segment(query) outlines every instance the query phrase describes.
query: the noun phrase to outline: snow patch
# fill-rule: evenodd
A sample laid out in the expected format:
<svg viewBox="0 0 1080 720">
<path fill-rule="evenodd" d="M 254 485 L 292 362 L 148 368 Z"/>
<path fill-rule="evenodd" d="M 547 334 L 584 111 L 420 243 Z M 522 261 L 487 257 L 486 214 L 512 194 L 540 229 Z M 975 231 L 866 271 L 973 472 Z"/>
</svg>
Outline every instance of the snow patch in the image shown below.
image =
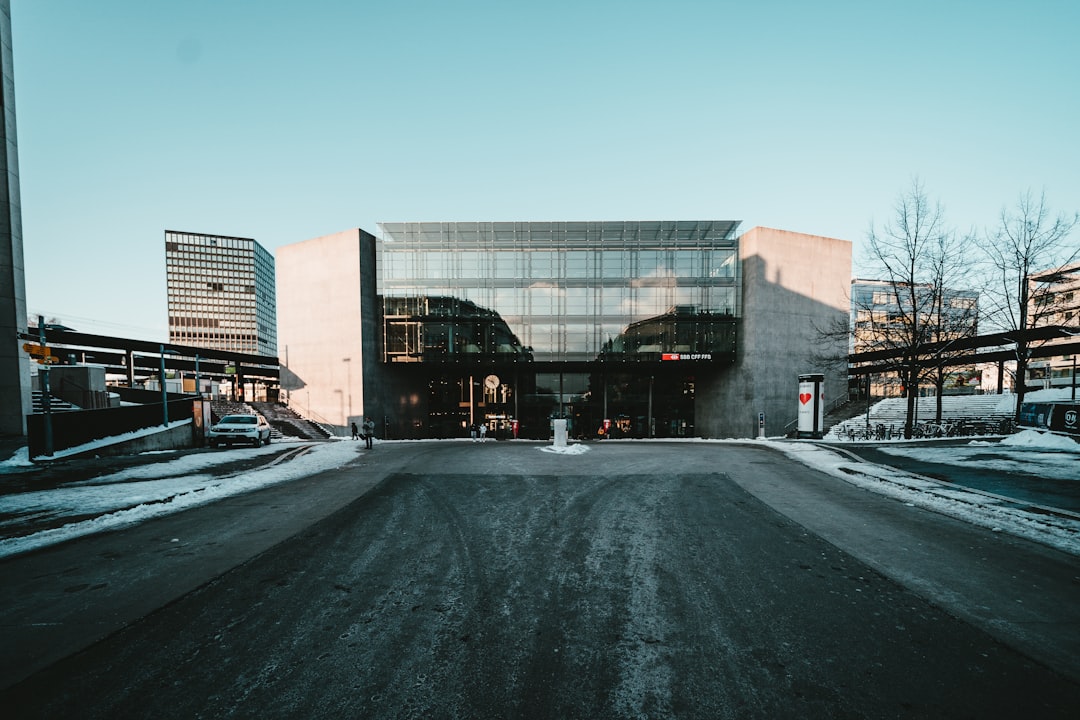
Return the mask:
<svg viewBox="0 0 1080 720">
<path fill-rule="evenodd" d="M 1080 454 L 1080 443 L 1066 436 L 1048 432 L 1042 432 L 1035 430 L 1024 430 L 1002 439 L 999 444 L 1005 446 L 1069 451 Z"/>
<path fill-rule="evenodd" d="M 563 446 L 545 446 L 538 448 L 540 451 L 564 455 L 580 455 L 588 452 L 589 448 L 583 444 L 578 443 L 576 444 L 570 444 Z"/>
<path fill-rule="evenodd" d="M 0 525 L 0 530 L 16 528 L 30 518 L 71 517 L 101 511 L 100 516 L 21 536 L 0 539 L 0 557 L 22 553 L 75 538 L 132 525 L 154 518 L 343 466 L 359 455 L 363 445 L 351 443 L 318 443 L 310 446 L 288 461 L 244 471 L 228 476 L 193 474 L 208 467 L 237 460 L 240 453 L 276 454 L 281 448 L 269 445 L 256 451 L 248 448 L 196 454 L 161 463 L 154 463 L 52 490 L 0 495 L 0 516 L 8 517 Z"/>
</svg>

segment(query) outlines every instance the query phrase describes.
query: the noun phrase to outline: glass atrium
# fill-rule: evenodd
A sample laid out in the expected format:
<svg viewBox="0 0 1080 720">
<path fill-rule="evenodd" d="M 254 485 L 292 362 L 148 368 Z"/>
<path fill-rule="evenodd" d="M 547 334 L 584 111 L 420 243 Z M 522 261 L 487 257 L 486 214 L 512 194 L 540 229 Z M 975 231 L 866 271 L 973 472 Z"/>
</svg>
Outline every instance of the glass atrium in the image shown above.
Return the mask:
<svg viewBox="0 0 1080 720">
<path fill-rule="evenodd" d="M 459 355 L 552 362 L 610 359 L 657 361 L 662 353 L 684 352 L 720 359 L 734 350 L 733 320 L 739 316 L 739 279 L 735 222 L 525 222 L 514 223 L 383 223 L 378 264 L 384 315 L 384 362 L 447 361 Z"/>
<path fill-rule="evenodd" d="M 734 360 L 741 282 L 738 259 L 737 221 L 618 222 L 383 223 L 376 256 L 383 315 L 382 363 L 429 384 L 425 435 L 454 435 L 470 425 L 485 423 L 497 434 L 521 420 L 539 437 L 547 437 L 550 418 L 570 419 L 572 435 L 590 436 L 607 422 L 607 433 L 662 436 L 692 434 L 694 372 Z"/>
</svg>

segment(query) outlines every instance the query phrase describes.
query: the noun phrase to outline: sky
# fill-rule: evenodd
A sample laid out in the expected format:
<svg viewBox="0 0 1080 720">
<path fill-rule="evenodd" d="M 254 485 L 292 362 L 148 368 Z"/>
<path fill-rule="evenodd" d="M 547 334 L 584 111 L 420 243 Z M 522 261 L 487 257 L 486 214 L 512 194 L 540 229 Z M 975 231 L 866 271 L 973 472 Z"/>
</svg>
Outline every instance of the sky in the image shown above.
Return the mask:
<svg viewBox="0 0 1080 720">
<path fill-rule="evenodd" d="M 109 531 L 345 465 L 365 451 L 362 443 L 344 442 L 318 443 L 293 459 L 228 476 L 214 476 L 212 466 L 236 461 L 237 454 L 279 454 L 278 445 L 179 455 L 49 490 L 0 494 L 0 559 L 90 534 Z M 860 461 L 834 452 L 820 443 L 758 440 L 757 444 L 773 447 L 806 465 L 872 491 L 887 495 L 910 506 L 932 510 L 999 532 L 1007 532 L 1080 556 L 1080 520 L 1037 512 L 967 488 Z M 953 460 L 945 453 L 936 462 L 959 462 L 968 467 L 998 468 L 1002 462 L 1036 463 L 1045 476 L 1080 482 L 1075 473 L 1080 445 L 1066 437 L 1026 429 L 997 443 L 976 439 L 963 449 L 953 448 Z M 587 442 L 562 445 L 537 445 L 536 450 L 564 455 L 580 455 L 590 451 Z M 0 474 L 25 471 L 30 465 L 24 448 L 7 460 L 0 459 Z M 734 441 L 691 439 L 691 443 L 722 443 Z M 395 443 L 416 441 L 376 441 Z"/>
<path fill-rule="evenodd" d="M 957 229 L 983 232 L 1025 191 L 1044 192 L 1054 210 L 1080 211 L 1080 146 L 1075 129 L 1080 112 L 1080 2 L 1048 0 L 1021 3 L 915 0 L 905 3 L 689 0 L 382 2 L 351 0 L 188 0 L 174 3 L 139 0 L 11 0 L 27 311 L 83 332 L 167 342 L 164 235 L 166 229 L 254 238 L 268 250 L 357 226 L 378 235 L 378 221 L 740 220 L 742 231 L 760 225 L 853 241 L 857 258 L 868 229 L 889 220 L 898 196 L 917 178 Z"/>
</svg>

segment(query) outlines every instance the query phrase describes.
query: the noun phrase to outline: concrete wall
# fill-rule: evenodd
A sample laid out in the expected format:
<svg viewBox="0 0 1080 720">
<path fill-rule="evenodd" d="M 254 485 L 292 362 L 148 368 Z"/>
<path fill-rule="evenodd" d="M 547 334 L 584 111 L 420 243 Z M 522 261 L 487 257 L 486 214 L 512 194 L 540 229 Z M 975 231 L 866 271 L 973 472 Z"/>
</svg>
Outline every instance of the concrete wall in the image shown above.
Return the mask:
<svg viewBox="0 0 1080 720">
<path fill-rule="evenodd" d="M 292 408 L 309 419 L 345 428 L 354 420 L 359 425 L 366 413 L 380 424 L 381 412 L 376 395 L 366 389 L 378 387 L 372 376 L 378 364 L 376 334 L 379 312 L 376 305 L 374 237 L 358 228 L 277 248 L 276 254 L 276 278 L 278 305 L 279 356 L 282 367 L 282 388 Z"/>
<path fill-rule="evenodd" d="M 826 374 L 825 397 L 826 406 L 846 395 L 846 366 L 825 364 L 821 358 L 847 356 L 847 338 L 825 339 L 820 331 L 838 321 L 845 322 L 849 313 L 848 293 L 851 277 L 851 242 L 756 226 L 739 239 L 743 294 L 736 364 L 701 376 L 696 391 L 696 426 L 704 437 L 754 437 L 757 433 L 757 419 L 760 412 L 766 413 L 766 436 L 781 436 L 798 415 L 798 375 L 818 372 Z"/>
<path fill-rule="evenodd" d="M 124 441 L 98 446 L 80 453 L 65 454 L 59 459 L 68 460 L 80 457 L 112 457 L 138 454 L 144 452 L 175 450 L 196 447 L 193 423 L 189 421 L 169 428 L 163 428 L 159 431 Z M 51 458 L 41 456 L 35 458 L 34 462 L 43 463 L 53 462 Z"/>
<path fill-rule="evenodd" d="M 30 372 L 26 354 L 21 349 L 22 342 L 16 340 L 18 332 L 26 332 L 27 324 L 21 218 L 11 24 L 9 0 L 0 0 L 0 336 L 5 339 L 0 345 L 0 435 L 26 435 L 25 416 L 30 407 Z"/>
<path fill-rule="evenodd" d="M 109 394 L 106 388 L 106 375 L 105 368 L 97 366 L 71 365 L 56 365 L 50 369 L 50 386 L 52 394 L 61 399 L 84 409 L 96 409 L 110 406 Z"/>
</svg>

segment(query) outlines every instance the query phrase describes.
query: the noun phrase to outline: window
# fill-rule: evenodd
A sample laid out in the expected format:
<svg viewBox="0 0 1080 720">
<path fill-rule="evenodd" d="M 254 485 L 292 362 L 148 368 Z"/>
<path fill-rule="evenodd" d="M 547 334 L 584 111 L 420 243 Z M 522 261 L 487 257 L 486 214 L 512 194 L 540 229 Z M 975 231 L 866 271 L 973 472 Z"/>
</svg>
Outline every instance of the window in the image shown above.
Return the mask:
<svg viewBox="0 0 1080 720">
<path fill-rule="evenodd" d="M 603 251 L 600 253 L 602 266 L 601 271 L 602 277 L 607 278 L 613 278 L 628 277 L 630 273 L 629 260 L 629 253 L 618 251 Z"/>
</svg>

